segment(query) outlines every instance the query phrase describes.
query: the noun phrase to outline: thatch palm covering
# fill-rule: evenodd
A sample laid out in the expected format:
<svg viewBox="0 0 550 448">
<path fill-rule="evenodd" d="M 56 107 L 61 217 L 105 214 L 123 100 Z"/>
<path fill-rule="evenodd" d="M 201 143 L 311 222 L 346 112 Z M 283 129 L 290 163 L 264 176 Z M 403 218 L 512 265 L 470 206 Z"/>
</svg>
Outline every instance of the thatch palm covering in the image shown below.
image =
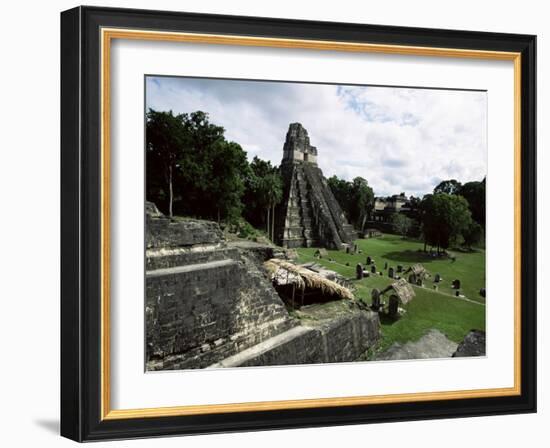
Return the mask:
<svg viewBox="0 0 550 448">
<path fill-rule="evenodd" d="M 400 279 L 387 287 L 380 293 L 383 294 L 391 290 L 395 291 L 395 293 L 399 299 L 402 304 L 404 305 L 411 301 L 415 297 L 415 293 L 412 287 L 408 283 L 405 279 Z"/>
<path fill-rule="evenodd" d="M 270 259 L 263 264 L 270 274 L 273 282 L 277 285 L 294 285 L 299 289 L 311 288 L 320 290 L 324 294 L 336 296 L 342 299 L 354 300 L 354 297 L 350 290 L 341 285 L 318 274 L 304 267 L 279 259 Z"/>
<path fill-rule="evenodd" d="M 416 276 L 422 278 L 426 278 L 430 276 L 429 272 L 425 269 L 423 265 L 419 263 L 412 265 L 408 270 L 404 272 L 407 273 L 411 272 Z"/>
</svg>

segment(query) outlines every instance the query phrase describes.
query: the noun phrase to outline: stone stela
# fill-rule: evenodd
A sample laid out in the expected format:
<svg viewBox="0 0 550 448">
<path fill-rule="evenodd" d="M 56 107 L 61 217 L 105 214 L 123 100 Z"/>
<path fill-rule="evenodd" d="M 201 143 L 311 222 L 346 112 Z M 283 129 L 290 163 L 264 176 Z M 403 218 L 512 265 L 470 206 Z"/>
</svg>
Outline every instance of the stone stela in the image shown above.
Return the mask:
<svg viewBox="0 0 550 448">
<path fill-rule="evenodd" d="M 311 145 L 307 130 L 299 123 L 292 123 L 289 127 L 283 149 L 283 158 L 281 164 L 281 172 L 284 184 L 284 193 L 283 200 L 278 208 L 277 219 L 275 230 L 276 243 L 287 248 L 320 246 L 332 249 L 341 249 L 353 243 L 357 236 L 352 226 L 348 223 L 321 170 L 317 165 L 317 148 Z"/>
</svg>

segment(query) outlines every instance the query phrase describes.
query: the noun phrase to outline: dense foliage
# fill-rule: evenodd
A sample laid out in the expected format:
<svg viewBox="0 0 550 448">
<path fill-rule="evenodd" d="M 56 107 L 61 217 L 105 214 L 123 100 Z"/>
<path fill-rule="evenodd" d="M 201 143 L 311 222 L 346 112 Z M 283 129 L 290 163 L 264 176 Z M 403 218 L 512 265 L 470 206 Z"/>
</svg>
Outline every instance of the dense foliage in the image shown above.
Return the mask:
<svg viewBox="0 0 550 448">
<path fill-rule="evenodd" d="M 460 190 L 461 186 L 461 183 L 454 179 L 450 179 L 452 180 L 445 180 L 439 183 L 434 189 L 434 194 L 442 193 L 451 194 L 458 194 Z"/>
<path fill-rule="evenodd" d="M 370 216 L 374 206 L 374 193 L 372 189 L 368 184 L 367 180 L 361 177 L 356 177 L 350 182 L 333 176 L 328 179 L 328 184 L 335 197 L 350 223 L 358 230 L 364 230 L 365 225 Z"/>
<path fill-rule="evenodd" d="M 175 116 L 171 113 L 160 113 L 150 110 L 147 115 L 146 148 L 146 157 L 147 197 L 155 202 L 171 216 L 173 215 L 174 185 L 178 185 L 181 177 L 180 160 L 183 154 L 184 143 L 183 116 L 179 115 Z"/>
<path fill-rule="evenodd" d="M 188 114 L 175 115 L 171 112 L 161 112 L 150 110 L 147 114 L 147 199 L 156 203 L 159 208 L 170 216 L 177 214 L 217 220 L 235 221 L 246 211 L 246 217 L 256 225 L 268 225 L 264 217 L 266 210 L 273 210 L 275 205 L 282 199 L 282 183 L 277 169 L 268 163 L 256 158 L 249 164 L 244 150 L 236 142 L 230 142 L 225 139 L 223 127 L 211 123 L 207 113 L 199 111 Z"/>
<path fill-rule="evenodd" d="M 245 209 L 243 213 L 246 220 L 256 227 L 264 229 L 273 240 L 274 238 L 275 206 L 282 200 L 283 190 L 283 183 L 278 168 L 273 166 L 270 162 L 254 157 L 249 166 L 245 183 L 245 190 L 243 201 L 246 205 Z"/>
<path fill-rule="evenodd" d="M 435 187 L 433 195 L 425 195 L 421 203 L 421 220 L 425 245 L 429 244 L 439 249 L 446 249 L 451 244 L 463 244 L 467 249 L 479 244 L 483 238 L 485 225 L 485 180 L 469 182 L 463 185 L 454 179 L 443 181 Z"/>
<path fill-rule="evenodd" d="M 445 193 L 432 194 L 425 195 L 422 202 L 422 222 L 423 234 L 425 243 L 437 248 L 437 250 L 446 249 L 452 244 L 456 244 L 472 223 L 471 214 L 467 202 L 462 196 Z"/>
<path fill-rule="evenodd" d="M 396 213 L 393 218 L 392 223 L 395 232 L 400 235 L 404 237 L 408 235 L 412 228 L 414 224 L 414 220 L 401 213 Z"/>
<path fill-rule="evenodd" d="M 479 225 L 476 221 L 472 221 L 468 227 L 464 230 L 462 234 L 464 241 L 464 245 L 468 248 L 472 248 L 472 246 L 479 244 L 483 236 L 483 230 L 480 224 Z"/>
<path fill-rule="evenodd" d="M 484 228 L 485 226 L 485 189 L 486 183 L 485 178 L 480 182 L 478 181 L 474 181 L 463 184 L 454 179 L 441 181 L 434 189 L 434 194 L 443 193 L 463 196 L 467 200 L 473 219 Z"/>
<path fill-rule="evenodd" d="M 485 178 L 480 182 L 475 181 L 466 183 L 462 185 L 458 193 L 460 195 L 464 197 L 468 202 L 473 219 L 483 228 L 485 228 L 486 211 L 486 182 Z"/>
</svg>

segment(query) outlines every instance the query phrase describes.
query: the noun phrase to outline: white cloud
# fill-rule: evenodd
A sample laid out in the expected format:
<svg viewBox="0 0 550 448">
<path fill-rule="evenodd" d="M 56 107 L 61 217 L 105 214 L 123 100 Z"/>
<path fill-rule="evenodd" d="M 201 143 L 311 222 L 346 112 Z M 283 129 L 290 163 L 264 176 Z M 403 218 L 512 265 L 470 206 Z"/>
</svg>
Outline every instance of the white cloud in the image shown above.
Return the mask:
<svg viewBox="0 0 550 448">
<path fill-rule="evenodd" d="M 208 112 L 212 121 L 224 127 L 228 139 L 238 142 L 251 158 L 256 155 L 279 165 L 282 155 L 282 148 L 289 123 L 301 122 L 308 131 L 311 142 L 319 150 L 319 164 L 326 177 L 335 174 L 346 179 L 361 176 L 367 179 L 377 195 L 388 195 L 403 192 L 420 195 L 430 192 L 441 179 L 455 178 L 462 182 L 482 179 L 486 173 L 486 105 L 486 93 L 480 92 L 385 87 L 366 87 L 270 82 L 261 82 L 159 77 L 147 79 L 147 106 L 157 110 L 172 110 L 176 112 L 191 112 L 197 110 Z"/>
</svg>

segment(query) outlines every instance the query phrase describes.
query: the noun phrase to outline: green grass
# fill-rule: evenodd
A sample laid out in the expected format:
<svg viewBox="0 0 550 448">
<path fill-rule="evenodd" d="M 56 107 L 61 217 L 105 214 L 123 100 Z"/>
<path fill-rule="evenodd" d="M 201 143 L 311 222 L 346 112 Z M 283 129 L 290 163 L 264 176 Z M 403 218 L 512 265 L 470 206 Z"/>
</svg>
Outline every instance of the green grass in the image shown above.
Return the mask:
<svg viewBox="0 0 550 448">
<path fill-rule="evenodd" d="M 315 248 L 301 248 L 297 250 L 300 262 L 315 261 L 349 278 L 355 278 L 355 267 L 357 263 L 365 264 L 367 255 L 373 257 L 378 271 L 384 272 L 383 276 L 376 275 L 354 282 L 356 297 L 370 305 L 371 290 L 374 288 L 383 289 L 392 282 L 383 268 L 386 261 L 394 270 L 398 264 L 407 267 L 415 263 L 421 263 L 433 276 L 425 281 L 425 287 L 414 287 L 416 296 L 405 308 L 407 312 L 397 320 L 382 318 L 382 340 L 377 350 L 383 351 L 396 341 L 402 343 L 418 339 L 430 329 L 435 328 L 443 332 L 452 340 L 459 342 L 472 329 L 485 330 L 485 300 L 479 294 L 479 289 L 485 286 L 485 250 L 479 250 L 472 252 L 457 252 L 455 261 L 448 259 L 434 259 L 417 250 L 423 248 L 423 244 L 413 240 L 405 240 L 398 236 L 386 234 L 380 238 L 356 241 L 363 254 L 347 254 L 343 251 L 328 251 L 332 260 L 314 258 Z M 464 300 L 454 297 L 454 291 L 451 287 L 451 283 L 455 278 L 461 280 L 461 292 L 469 300 Z M 439 273 L 443 279 L 437 292 L 432 289 L 434 273 Z"/>
</svg>

